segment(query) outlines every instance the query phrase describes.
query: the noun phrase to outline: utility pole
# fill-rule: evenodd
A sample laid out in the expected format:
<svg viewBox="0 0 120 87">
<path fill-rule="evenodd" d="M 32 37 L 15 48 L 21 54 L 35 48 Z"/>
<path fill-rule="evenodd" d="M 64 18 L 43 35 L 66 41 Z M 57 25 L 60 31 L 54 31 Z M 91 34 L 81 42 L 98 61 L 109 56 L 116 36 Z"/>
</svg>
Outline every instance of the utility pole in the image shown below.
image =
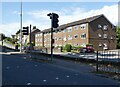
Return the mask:
<svg viewBox="0 0 120 87">
<path fill-rule="evenodd" d="M 20 52 L 22 52 L 22 0 L 21 1 L 21 5 L 20 9 L 21 7 L 20 19 Z"/>
</svg>

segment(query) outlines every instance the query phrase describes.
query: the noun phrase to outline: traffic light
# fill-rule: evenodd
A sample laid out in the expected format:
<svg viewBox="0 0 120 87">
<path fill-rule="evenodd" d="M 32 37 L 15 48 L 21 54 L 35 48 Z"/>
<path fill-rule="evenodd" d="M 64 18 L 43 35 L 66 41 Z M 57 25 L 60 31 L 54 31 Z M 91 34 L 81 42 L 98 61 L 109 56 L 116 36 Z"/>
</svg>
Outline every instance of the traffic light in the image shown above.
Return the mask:
<svg viewBox="0 0 120 87">
<path fill-rule="evenodd" d="M 59 18 L 58 14 L 54 13 L 52 13 L 52 28 L 56 28 L 60 25 L 57 23 L 59 22 L 58 18 Z"/>
<path fill-rule="evenodd" d="M 29 27 L 23 27 L 23 31 L 22 29 L 23 35 L 28 35 L 29 33 Z"/>
<path fill-rule="evenodd" d="M 52 28 L 57 28 L 59 26 L 58 22 L 59 22 L 58 18 L 59 18 L 58 14 L 54 13 L 50 13 L 46 15 L 49 16 L 52 21 Z"/>
</svg>

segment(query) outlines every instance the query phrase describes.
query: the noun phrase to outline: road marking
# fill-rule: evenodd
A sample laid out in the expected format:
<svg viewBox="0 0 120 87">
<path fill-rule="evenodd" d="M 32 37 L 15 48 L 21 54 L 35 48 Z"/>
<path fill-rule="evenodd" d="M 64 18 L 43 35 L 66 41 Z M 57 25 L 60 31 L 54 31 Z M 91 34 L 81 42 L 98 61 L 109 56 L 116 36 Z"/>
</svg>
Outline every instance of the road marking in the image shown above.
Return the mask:
<svg viewBox="0 0 120 87">
<path fill-rule="evenodd" d="M 68 78 L 71 77 L 67 75 L 66 77 Z"/>
<path fill-rule="evenodd" d="M 46 82 L 48 80 L 43 80 L 43 82 Z"/>
<path fill-rule="evenodd" d="M 57 80 L 60 78 L 56 77 L 56 81 Z"/>
<path fill-rule="evenodd" d="M 27 85 L 31 85 L 31 83 L 27 83 Z"/>
</svg>

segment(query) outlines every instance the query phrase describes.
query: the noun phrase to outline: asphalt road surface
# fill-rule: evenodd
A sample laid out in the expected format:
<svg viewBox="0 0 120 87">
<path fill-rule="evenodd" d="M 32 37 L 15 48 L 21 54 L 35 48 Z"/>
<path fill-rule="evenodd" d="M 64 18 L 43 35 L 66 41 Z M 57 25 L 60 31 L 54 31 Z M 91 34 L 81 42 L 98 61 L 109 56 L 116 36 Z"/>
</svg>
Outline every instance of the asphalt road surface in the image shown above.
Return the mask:
<svg viewBox="0 0 120 87">
<path fill-rule="evenodd" d="M 2 59 L 2 84 L 5 85 L 118 85 L 119 83 L 120 82 L 111 79 L 97 76 L 95 74 L 91 73 L 90 73 L 94 68 L 90 66 L 79 63 L 72 62 L 63 60 L 56 60 L 54 59 L 52 63 L 48 62 L 38 61 L 40 62 L 31 60 L 28 57 L 28 55 L 22 54 L 10 55 L 12 54 L 3 54 Z M 41 55 L 40 57 L 42 57 Z"/>
</svg>

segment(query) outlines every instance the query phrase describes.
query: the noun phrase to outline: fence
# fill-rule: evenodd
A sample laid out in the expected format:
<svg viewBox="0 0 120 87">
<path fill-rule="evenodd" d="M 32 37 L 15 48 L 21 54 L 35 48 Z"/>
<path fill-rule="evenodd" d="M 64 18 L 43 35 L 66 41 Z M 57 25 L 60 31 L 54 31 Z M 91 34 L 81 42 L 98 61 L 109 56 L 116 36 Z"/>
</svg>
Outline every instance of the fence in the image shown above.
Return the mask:
<svg viewBox="0 0 120 87">
<path fill-rule="evenodd" d="M 113 73 L 120 74 L 120 51 L 97 51 L 96 61 L 97 59 L 96 64 L 96 71 L 101 71 L 108 72 L 112 73 L 111 72 Z"/>
</svg>

